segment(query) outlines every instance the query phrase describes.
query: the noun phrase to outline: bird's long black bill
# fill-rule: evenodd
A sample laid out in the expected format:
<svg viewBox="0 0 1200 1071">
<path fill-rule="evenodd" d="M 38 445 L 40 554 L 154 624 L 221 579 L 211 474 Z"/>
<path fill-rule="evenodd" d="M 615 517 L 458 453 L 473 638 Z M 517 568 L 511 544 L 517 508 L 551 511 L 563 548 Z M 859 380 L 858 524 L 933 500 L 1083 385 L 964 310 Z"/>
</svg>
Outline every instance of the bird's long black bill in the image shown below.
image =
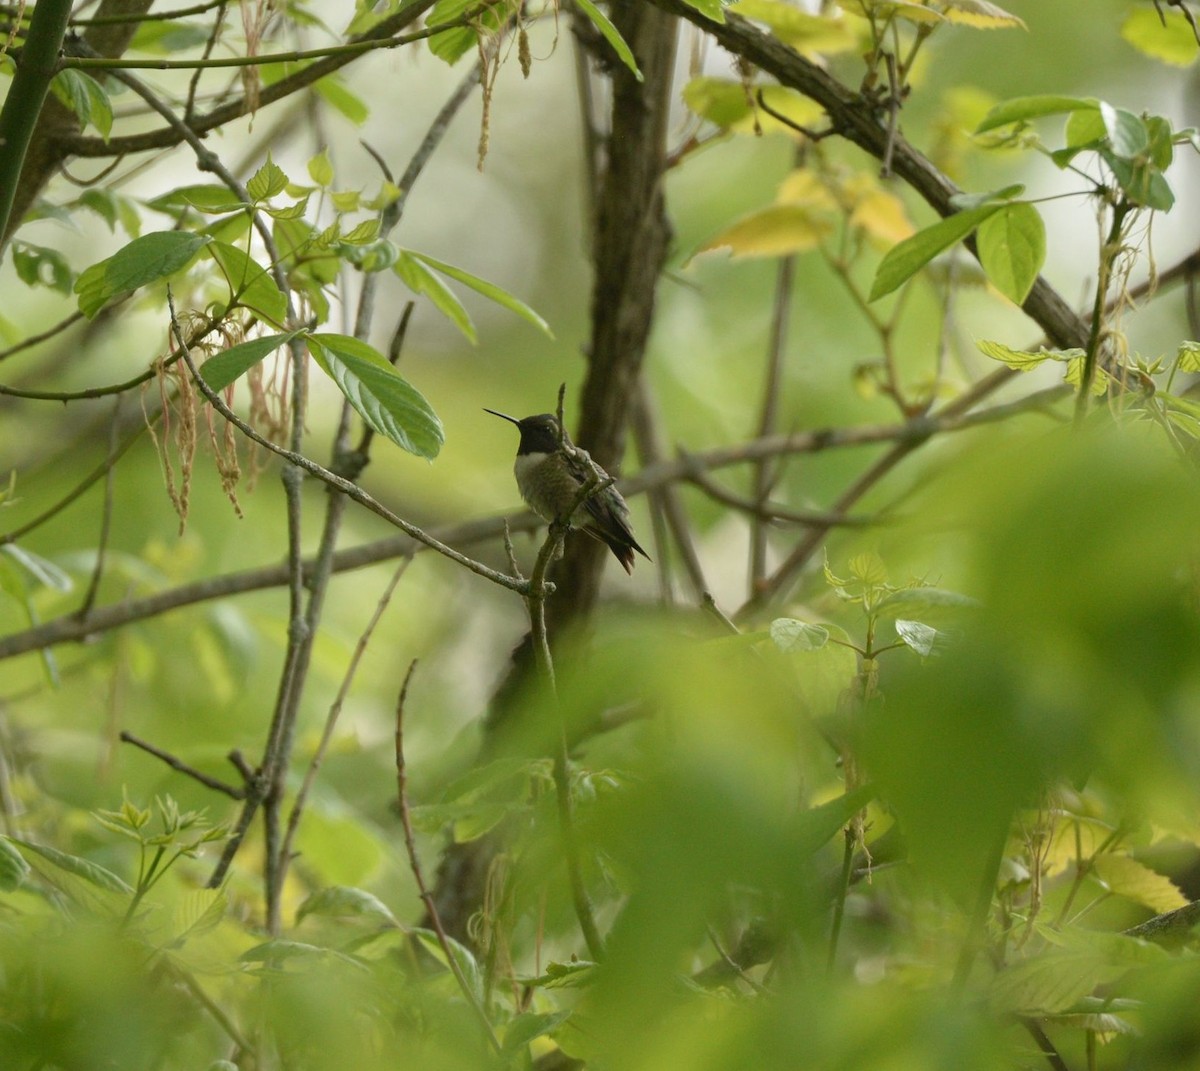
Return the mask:
<svg viewBox="0 0 1200 1071">
<path fill-rule="evenodd" d="M 501 412 L 490 409 L 484 406 L 484 411 L 513 423 L 515 425 L 521 425 L 519 420 Z"/>
</svg>

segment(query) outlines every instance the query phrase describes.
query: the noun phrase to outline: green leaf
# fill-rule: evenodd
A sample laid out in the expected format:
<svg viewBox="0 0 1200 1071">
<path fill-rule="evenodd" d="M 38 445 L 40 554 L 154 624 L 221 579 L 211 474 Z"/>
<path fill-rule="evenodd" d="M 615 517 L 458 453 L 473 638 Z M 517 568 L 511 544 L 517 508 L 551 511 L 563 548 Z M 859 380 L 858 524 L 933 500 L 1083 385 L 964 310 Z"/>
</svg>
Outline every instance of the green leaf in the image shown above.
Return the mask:
<svg viewBox="0 0 1200 1071">
<path fill-rule="evenodd" d="M 956 214 L 920 231 L 894 246 L 884 257 L 877 270 L 869 297 L 873 301 L 890 293 L 905 282 L 936 256 L 964 238 L 990 216 L 1004 208 L 1003 204 L 989 204 Z"/>
<path fill-rule="evenodd" d="M 1149 146 L 1149 134 L 1146 125 L 1140 117 L 1126 110 L 1117 108 L 1103 101 L 1099 105 L 1099 111 L 1104 123 L 1110 147 L 1114 155 L 1127 159 L 1138 158 Z"/>
<path fill-rule="evenodd" d="M 1019 202 L 1005 207 L 983 221 L 978 228 L 976 239 L 980 261 L 990 281 L 1007 297 L 1018 305 L 1023 303 L 1037 277 L 1045 259 L 1046 248 L 1044 224 L 1037 210 L 1029 203 Z"/>
<path fill-rule="evenodd" d="M 229 285 L 231 293 L 231 302 L 250 309 L 266 320 L 277 325 L 283 324 L 287 317 L 287 298 L 279 289 L 267 268 L 257 263 L 238 247 L 215 239 L 210 243 L 208 252 L 221 269 Z"/>
<path fill-rule="evenodd" d="M 6 837 L 0 836 L 0 892 L 13 892 L 22 885 L 32 869 L 21 854 Z"/>
<path fill-rule="evenodd" d="M 431 460 L 437 455 L 444 440 L 441 422 L 423 397 L 375 350 L 366 343 L 348 336 L 333 334 L 310 335 L 313 357 L 321 368 L 326 372 L 369 426 L 409 452 Z"/>
<path fill-rule="evenodd" d="M 265 201 L 285 191 L 289 184 L 288 176 L 268 156 L 267 160 L 247 183 L 246 188 L 253 201 L 258 202 Z"/>
<path fill-rule="evenodd" d="M 918 586 L 899 589 L 888 594 L 875 605 L 876 613 L 887 616 L 913 615 L 919 614 L 923 617 L 936 619 L 951 618 L 964 611 L 980 607 L 978 600 L 960 593 L 935 587 Z"/>
<path fill-rule="evenodd" d="M 505 1028 L 503 1038 L 503 1055 L 512 1056 L 536 1039 L 550 1033 L 568 1019 L 572 1013 L 572 1008 L 560 1011 L 548 1013 L 525 1012 L 514 1017 Z"/>
<path fill-rule="evenodd" d="M 239 962 L 267 962 L 276 963 L 291 959 L 330 955 L 330 950 L 312 944 L 282 939 L 272 939 L 254 946 L 241 953 L 238 957 Z"/>
<path fill-rule="evenodd" d="M 780 650 L 785 652 L 808 651 L 816 651 L 825 646 L 829 638 L 829 630 L 821 626 L 790 618 L 777 618 L 770 623 L 770 638 Z"/>
<path fill-rule="evenodd" d="M 393 271 L 414 293 L 428 297 L 435 307 L 453 323 L 473 345 L 478 341 L 476 331 L 467 311 L 458 298 L 439 275 L 433 271 L 412 253 L 401 250 L 393 266 Z"/>
<path fill-rule="evenodd" d="M 589 0 L 575 0 L 578 5 L 612 47 L 625 66 L 634 73 L 638 81 L 642 81 L 643 77 L 630 48 L 612 22 Z"/>
<path fill-rule="evenodd" d="M 436 29 L 438 25 L 452 22 L 471 12 L 475 12 L 471 26 L 460 26 L 437 33 L 429 38 L 429 49 L 435 56 L 452 65 L 469 51 L 476 47 L 478 36 L 474 26 L 480 26 L 484 32 L 493 33 L 499 29 L 501 22 L 510 15 L 514 7 L 512 0 L 506 0 L 480 12 L 478 0 L 439 0 L 430 10 L 425 22 L 428 29 Z"/>
<path fill-rule="evenodd" d="M 1168 212 L 1175 202 L 1174 194 L 1162 173 L 1147 159 L 1131 160 L 1101 149 L 1101 155 L 1126 196 L 1133 203 L 1158 211 Z"/>
<path fill-rule="evenodd" d="M 220 184 L 198 184 L 178 188 L 151 200 L 148 204 L 153 209 L 161 211 L 176 207 L 192 207 L 202 212 L 214 214 L 223 214 L 246 207 L 237 194 Z"/>
<path fill-rule="evenodd" d="M 74 113 L 83 127 L 93 125 L 106 142 L 110 135 L 113 119 L 112 107 L 107 93 L 97 80 L 79 69 L 65 68 L 57 73 L 51 83 L 52 90 L 58 99 Z"/>
<path fill-rule="evenodd" d="M 297 909 L 296 920 L 298 925 L 307 915 L 338 917 L 351 916 L 372 919 L 392 928 L 401 928 L 401 924 L 387 906 L 371 893 L 355 888 L 343 886 L 333 886 L 318 891 L 305 899 Z"/>
<path fill-rule="evenodd" d="M 550 338 L 555 337 L 547 322 L 529 306 L 505 290 L 464 270 L 421 253 L 411 252 L 412 256 L 453 279 L 465 285 L 486 298 L 516 314 Z"/>
<path fill-rule="evenodd" d="M 371 113 L 366 103 L 346 85 L 342 79 L 334 75 L 330 75 L 318 80 L 312 88 L 331 106 L 356 126 L 363 125 Z"/>
<path fill-rule="evenodd" d="M 980 134 L 1016 122 L 1023 122 L 1050 115 L 1061 114 L 1098 108 L 1099 103 L 1096 99 L 1054 95 L 1034 95 L 1003 101 L 990 110 L 974 132 Z"/>
<path fill-rule="evenodd" d="M 712 21 L 721 24 L 725 22 L 724 6 L 721 0 L 683 0 L 684 3 L 698 11 Z"/>
<path fill-rule="evenodd" d="M 248 340 L 222 351 L 207 359 L 200 368 L 204 380 L 213 391 L 221 391 L 274 351 L 291 340 L 299 331 L 265 336 Z"/>
<path fill-rule="evenodd" d="M 74 288 L 81 312 L 90 319 L 113 298 L 130 292 L 155 281 L 166 278 L 183 269 L 209 241 L 208 237 L 181 231 L 152 232 L 135 239 L 112 256 L 88 268 L 79 276 Z"/>
<path fill-rule="evenodd" d="M 484 996 L 483 992 L 482 973 L 476 959 L 469 949 L 452 937 L 447 937 L 447 944 L 457 966 L 473 995 L 482 1004 Z M 449 968 L 449 964 L 437 934 L 432 930 L 421 928 L 414 928 L 412 932 L 426 949 L 436 960 Z"/>
<path fill-rule="evenodd" d="M 48 862 L 56 869 L 78 878 L 97 888 L 112 892 L 132 894 L 133 889 L 118 876 L 105 868 L 88 860 L 63 852 L 48 845 L 40 844 L 14 836 L 12 840 L 23 848 Z"/>
<path fill-rule="evenodd" d="M 864 785 L 839 797 L 800 813 L 797 818 L 795 829 L 797 836 L 797 857 L 806 858 L 814 853 L 830 840 L 848 821 L 876 797 L 877 791 L 872 785 Z"/>
<path fill-rule="evenodd" d="M 65 294 L 70 294 L 76 278 L 67 259 L 60 251 L 17 240 L 12 243 L 13 265 L 20 279 L 29 286 L 46 286 Z"/>
</svg>

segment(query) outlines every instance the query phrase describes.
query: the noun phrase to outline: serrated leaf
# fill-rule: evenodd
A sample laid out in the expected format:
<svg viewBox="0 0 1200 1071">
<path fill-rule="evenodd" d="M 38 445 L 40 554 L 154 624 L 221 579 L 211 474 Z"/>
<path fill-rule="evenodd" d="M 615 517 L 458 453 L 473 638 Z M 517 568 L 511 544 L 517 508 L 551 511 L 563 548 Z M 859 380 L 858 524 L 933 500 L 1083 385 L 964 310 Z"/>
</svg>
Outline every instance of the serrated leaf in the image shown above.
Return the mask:
<svg viewBox="0 0 1200 1071">
<path fill-rule="evenodd" d="M 172 929 L 175 935 L 173 942 L 176 946 L 181 945 L 184 941 L 198 937 L 215 929 L 222 922 L 228 907 L 228 897 L 223 889 L 205 889 L 194 890 L 186 895 L 174 909 Z"/>
<path fill-rule="evenodd" d="M 296 917 L 297 925 L 308 915 L 339 917 L 349 916 L 372 919 L 393 928 L 400 928 L 401 925 L 389 908 L 373 894 L 357 888 L 342 886 L 330 886 L 311 895 L 298 907 Z"/>
<path fill-rule="evenodd" d="M 268 200 L 272 197 L 284 192 L 288 186 L 290 181 L 284 171 L 275 164 L 269 156 L 266 161 L 251 178 L 246 185 L 246 189 L 253 201 L 260 202 Z"/>
<path fill-rule="evenodd" d="M 553 340 L 554 336 L 546 320 L 528 305 L 504 289 L 477 276 L 463 269 L 418 252 L 411 252 L 411 256 L 449 277 L 465 285 L 487 299 L 514 313 Z"/>
<path fill-rule="evenodd" d="M 1053 950 L 1016 964 L 997 975 L 992 985 L 989 1002 L 994 1012 L 1041 1015 L 1065 1012 L 1101 985 L 1115 980 L 1128 970 L 1128 965 L 1109 963 L 1102 955 Z"/>
<path fill-rule="evenodd" d="M 975 134 L 981 134 L 1015 122 L 1023 122 L 1047 116 L 1086 110 L 1096 110 L 1100 102 L 1094 98 L 1081 98 L 1059 95 L 1033 95 L 1003 101 L 990 110 L 976 129 Z"/>
<path fill-rule="evenodd" d="M 964 238 L 989 217 L 1006 206 L 1000 204 L 986 204 L 970 210 L 957 213 L 917 232 L 889 250 L 878 267 L 869 297 L 872 302 L 893 291 L 913 276 L 936 256 Z"/>
<path fill-rule="evenodd" d="M 360 223 L 342 237 L 342 241 L 351 244 L 365 244 L 373 241 L 379 233 L 379 224 L 377 220 L 371 219 Z"/>
<path fill-rule="evenodd" d="M 1046 251 L 1045 230 L 1040 214 L 1031 204 L 1020 202 L 1005 207 L 983 221 L 977 229 L 976 238 L 979 259 L 990 281 L 1007 297 L 1019 306 L 1024 302 L 1044 263 Z"/>
<path fill-rule="evenodd" d="M 1010 28 L 1027 29 L 1026 25 L 1021 18 L 986 0 L 939 0 L 939 7 L 949 22 L 985 29 Z"/>
<path fill-rule="evenodd" d="M 1015 350 L 1005 345 L 991 340 L 976 340 L 976 346 L 985 356 L 999 361 L 1016 370 L 1027 371 L 1036 367 L 1053 356 L 1046 350 L 1033 351 Z"/>
<path fill-rule="evenodd" d="M 1165 20 L 1153 7 L 1147 5 L 1132 11 L 1127 15 L 1121 27 L 1120 34 L 1124 40 L 1147 56 L 1177 67 L 1186 67 L 1194 63 L 1200 51 L 1195 34 L 1182 14 L 1168 10 Z"/>
<path fill-rule="evenodd" d="M 239 962 L 274 962 L 289 959 L 328 955 L 329 950 L 307 943 L 281 939 L 274 939 L 255 945 L 238 956 Z"/>
<path fill-rule="evenodd" d="M 6 837 L 0 836 L 0 892 L 13 892 L 23 884 L 32 869 L 21 854 Z"/>
<path fill-rule="evenodd" d="M 75 68 L 65 68 L 56 74 L 51 83 L 52 91 L 78 118 L 82 127 L 93 125 L 103 140 L 107 141 L 111 132 L 113 117 L 112 107 L 107 92 L 97 80 L 83 71 Z"/>
<path fill-rule="evenodd" d="M 769 632 L 771 639 L 780 650 L 785 652 L 808 651 L 816 651 L 825 646 L 829 638 L 829 630 L 822 626 L 813 624 L 790 618 L 778 618 L 771 622 Z"/>
<path fill-rule="evenodd" d="M 847 565 L 852 577 L 869 586 L 874 586 L 885 584 L 889 578 L 886 566 L 879 554 L 873 551 L 867 551 L 855 555 L 849 559 Z"/>
<path fill-rule="evenodd" d="M 1073 386 L 1077 389 L 1082 388 L 1086 364 L 1085 356 L 1079 356 L 1068 361 L 1064 378 L 1064 382 Z M 1099 367 L 1094 367 L 1090 393 L 1097 396 L 1104 394 L 1108 389 L 1110 382 L 1110 376 L 1105 370 Z"/>
<path fill-rule="evenodd" d="M 587 984 L 596 967 L 594 962 L 579 960 L 566 963 L 551 962 L 547 965 L 543 974 L 536 976 L 519 976 L 514 980 L 531 987 L 548 988 L 567 988 L 581 986 Z"/>
<path fill-rule="evenodd" d="M 148 203 L 151 208 L 162 211 L 169 208 L 186 206 L 195 208 L 202 212 L 217 214 L 227 213 L 245 207 L 239 197 L 225 186 L 214 184 L 197 184 L 178 188 L 153 199 Z"/>
<path fill-rule="evenodd" d="M 335 382 L 351 404 L 369 426 L 409 452 L 431 460 L 437 455 L 444 440 L 441 422 L 422 395 L 416 390 L 376 351 L 366 343 L 348 336 L 333 334 L 310 335 L 310 346 L 314 358 L 323 371 Z"/>
<path fill-rule="evenodd" d="M 1179 371 L 1188 372 L 1200 372 L 1200 342 L 1186 340 L 1181 342 L 1177 351 L 1176 360 Z"/>
<path fill-rule="evenodd" d="M 925 658 L 930 656 L 937 646 L 942 635 L 937 629 L 918 621 L 903 619 L 895 619 L 894 624 L 898 637 L 909 647 Z"/>
<path fill-rule="evenodd" d="M 1188 900 L 1170 879 L 1126 855 L 1103 854 L 1093 859 L 1093 871 L 1100 881 L 1114 894 L 1144 905 L 1159 914 L 1186 906 Z"/>
<path fill-rule="evenodd" d="M 90 320 L 109 300 L 181 271 L 209 241 L 208 237 L 181 231 L 152 232 L 135 239 L 110 257 L 87 268 L 77 279 L 75 286 L 80 311 Z"/>
<path fill-rule="evenodd" d="M 61 851 L 48 845 L 41 844 L 21 838 L 9 838 L 28 852 L 32 852 L 49 863 L 58 870 L 82 879 L 89 884 L 97 888 L 112 892 L 132 894 L 133 889 L 117 875 L 96 863 Z"/>
<path fill-rule="evenodd" d="M 642 81 L 643 77 L 631 50 L 620 33 L 607 17 L 589 0 L 575 0 L 579 7 L 613 49 L 622 62 L 636 77 L 638 81 Z"/>
<path fill-rule="evenodd" d="M 255 312 L 264 320 L 281 326 L 287 319 L 287 299 L 276 284 L 269 270 L 252 259 L 238 247 L 222 241 L 215 240 L 210 243 L 208 253 L 221 269 L 230 287 L 231 301 Z"/>
<path fill-rule="evenodd" d="M 254 338 L 228 348 L 207 359 L 200 367 L 203 378 L 212 390 L 221 391 L 281 346 L 289 342 L 299 331 Z"/>
</svg>

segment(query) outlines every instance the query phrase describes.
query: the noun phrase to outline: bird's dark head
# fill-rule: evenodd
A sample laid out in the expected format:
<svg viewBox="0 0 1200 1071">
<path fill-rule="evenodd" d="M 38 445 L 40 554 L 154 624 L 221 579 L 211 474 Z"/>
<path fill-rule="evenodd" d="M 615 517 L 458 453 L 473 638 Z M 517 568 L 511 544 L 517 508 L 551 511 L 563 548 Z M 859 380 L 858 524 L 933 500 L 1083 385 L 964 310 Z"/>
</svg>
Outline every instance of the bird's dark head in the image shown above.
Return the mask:
<svg viewBox="0 0 1200 1071">
<path fill-rule="evenodd" d="M 552 453 L 559 449 L 561 442 L 557 417 L 549 413 L 538 414 L 519 419 L 500 412 L 485 408 L 485 411 L 515 424 L 518 428 L 521 436 L 518 454 Z"/>
</svg>

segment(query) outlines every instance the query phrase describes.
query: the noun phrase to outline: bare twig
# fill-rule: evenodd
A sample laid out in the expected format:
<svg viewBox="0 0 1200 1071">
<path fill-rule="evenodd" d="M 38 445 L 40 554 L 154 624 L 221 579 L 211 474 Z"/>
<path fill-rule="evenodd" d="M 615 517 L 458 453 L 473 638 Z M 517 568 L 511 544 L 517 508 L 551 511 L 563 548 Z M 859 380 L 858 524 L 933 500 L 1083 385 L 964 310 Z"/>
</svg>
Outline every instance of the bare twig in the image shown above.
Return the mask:
<svg viewBox="0 0 1200 1071">
<path fill-rule="evenodd" d="M 899 424 L 823 429 L 718 447 L 651 465 L 619 485 L 627 497 L 670 482 L 693 478 L 698 465 L 714 471 L 771 454 L 808 453 L 879 443 L 900 442 L 982 426 L 1049 403 L 1052 398 L 1066 396 L 1067 390 L 1051 390 L 1040 396 L 970 414 L 949 411 Z M 270 565 L 186 584 L 142 598 L 96 608 L 85 624 L 68 615 L 0 638 L 0 660 L 64 643 L 73 642 L 186 606 L 230 596 L 279 586 L 287 581 L 286 566 Z M 395 517 L 395 524 L 406 533 L 338 552 L 334 559 L 335 572 L 348 571 L 430 548 L 456 555 L 444 541 Z M 445 539 L 468 545 L 501 538 L 506 523 L 515 531 L 536 531 L 543 523 L 529 512 L 512 517 L 485 518 L 439 531 Z M 348 484 L 304 457 L 299 463 L 312 466 L 313 474 L 329 482 L 388 520 L 395 516 L 352 484 Z M 525 578 L 496 573 L 496 583 L 524 595 L 528 589 Z M 1007 381 L 1011 370 L 1001 369 L 999 382 Z M 969 391 L 976 400 L 988 391 Z M 837 516 L 832 513 L 820 523 L 832 522 Z M 273 452 L 283 449 L 267 443 Z"/>
<path fill-rule="evenodd" d="M 396 587 L 412 559 L 403 559 L 396 569 L 384 590 L 367 625 L 358 640 L 334 700 L 329 709 L 320 739 L 293 802 L 281 848 L 281 857 L 288 861 L 292 856 L 292 845 L 306 801 L 329 747 L 346 698 L 373 633 L 389 603 Z"/>
<path fill-rule="evenodd" d="M 404 749 L 403 731 L 405 707 L 409 687 L 418 662 L 414 658 L 406 674 L 397 700 L 395 723 L 395 762 L 397 774 L 398 801 L 407 854 L 418 891 L 449 967 L 462 993 L 478 1019 L 488 1043 L 494 1052 L 499 1053 L 502 1049 L 489 1018 L 477 995 L 464 975 L 439 916 L 434 899 L 425 880 L 416 847 L 407 788 L 407 770 Z"/>
<path fill-rule="evenodd" d="M 108 452 L 105 467 L 105 482 L 100 531 L 96 551 L 96 558 L 87 589 L 77 614 L 82 620 L 86 620 L 94 605 L 104 570 L 107 549 L 111 526 L 113 499 L 113 483 L 115 468 L 115 461 L 121 451 L 117 439 L 121 404 L 119 396 L 115 403 L 110 429 Z"/>
<path fill-rule="evenodd" d="M 193 767 L 177 757 L 138 737 L 132 733 L 124 730 L 119 733 L 119 739 L 151 754 L 173 769 L 193 779 L 207 787 L 223 794 L 235 800 L 243 800 L 246 795 L 245 787 L 232 786 Z"/>
</svg>

